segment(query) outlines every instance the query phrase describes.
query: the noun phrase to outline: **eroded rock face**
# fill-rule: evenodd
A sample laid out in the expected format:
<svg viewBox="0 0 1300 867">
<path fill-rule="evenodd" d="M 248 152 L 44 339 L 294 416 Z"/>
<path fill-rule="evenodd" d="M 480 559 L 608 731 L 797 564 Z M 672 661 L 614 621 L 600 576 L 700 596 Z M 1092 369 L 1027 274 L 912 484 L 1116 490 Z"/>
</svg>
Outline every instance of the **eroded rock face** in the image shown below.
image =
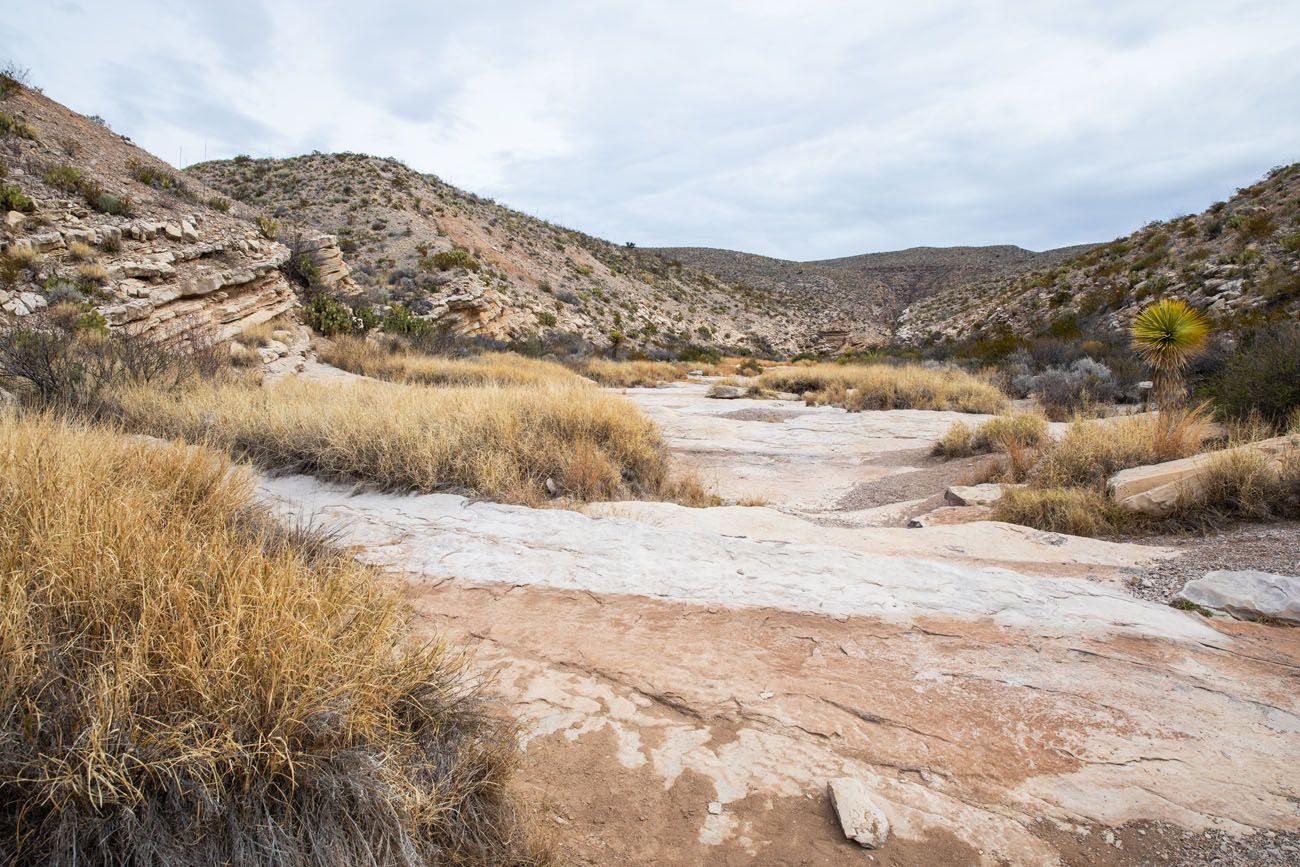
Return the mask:
<svg viewBox="0 0 1300 867">
<path fill-rule="evenodd" d="M 467 336 L 480 336 L 496 339 L 507 339 L 517 336 L 519 332 L 517 317 L 512 314 L 506 298 L 499 292 L 484 285 L 476 275 L 462 275 L 445 284 L 440 293 L 428 299 L 428 308 L 421 312 L 422 317 L 447 327 L 456 334 Z"/>
<path fill-rule="evenodd" d="M 1182 599 L 1247 620 L 1272 619 L 1300 626 L 1300 578 L 1251 570 L 1237 571 L 1211 571 L 1202 578 L 1188 582 L 1179 595 Z"/>
<path fill-rule="evenodd" d="M 307 256 L 318 271 L 321 284 L 331 291 L 342 294 L 353 294 L 361 290 L 351 276 L 351 269 L 345 261 L 336 236 L 327 233 L 300 241 L 300 251 Z"/>
</svg>

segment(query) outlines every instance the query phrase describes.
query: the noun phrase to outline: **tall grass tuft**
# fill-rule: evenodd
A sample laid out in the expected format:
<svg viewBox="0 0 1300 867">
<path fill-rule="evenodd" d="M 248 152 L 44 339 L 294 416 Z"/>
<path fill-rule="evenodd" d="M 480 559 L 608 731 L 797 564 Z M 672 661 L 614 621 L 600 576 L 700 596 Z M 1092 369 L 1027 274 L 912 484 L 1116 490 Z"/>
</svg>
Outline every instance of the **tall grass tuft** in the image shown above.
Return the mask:
<svg viewBox="0 0 1300 867">
<path fill-rule="evenodd" d="M 657 427 L 622 399 L 586 385 L 554 383 L 528 386 L 464 386 L 435 388 L 370 381 L 341 384 L 291 380 L 264 389 L 237 382 L 203 381 L 177 391 L 146 386 L 121 388 L 106 398 L 106 410 L 132 431 L 208 444 L 271 468 L 296 470 L 331 478 L 371 482 L 393 490 L 458 491 L 507 502 L 537 505 L 556 493 L 585 501 L 634 498 L 673 499 L 694 503 L 708 500 L 701 487 L 689 479 L 670 474 L 669 455 Z"/>
<path fill-rule="evenodd" d="M 0 660 L 0 860 L 14 865 L 221 864 L 312 865 L 540 865 L 552 862 L 512 795 L 510 777 L 517 750 L 511 726 L 490 712 L 457 657 L 441 645 L 409 646 L 404 608 L 371 572 L 312 536 L 280 530 L 250 505 L 250 481 L 223 457 L 203 449 L 152 443 L 37 415 L 0 415 Z"/>
<path fill-rule="evenodd" d="M 815 364 L 766 372 L 757 378 L 759 386 L 768 390 L 801 394 L 809 405 L 836 405 L 852 411 L 902 409 L 947 410 L 976 413 L 998 413 L 1008 405 L 1008 398 L 993 385 L 959 369 L 933 369 L 917 366 Z"/>
<path fill-rule="evenodd" d="M 323 361 L 353 373 L 394 382 L 430 385 L 537 385 L 552 383 L 577 383 L 574 374 L 559 363 L 508 353 L 493 353 L 461 358 L 437 356 L 406 349 L 396 342 L 378 342 L 360 337 L 340 336 L 318 349 L 318 355 Z"/>
</svg>

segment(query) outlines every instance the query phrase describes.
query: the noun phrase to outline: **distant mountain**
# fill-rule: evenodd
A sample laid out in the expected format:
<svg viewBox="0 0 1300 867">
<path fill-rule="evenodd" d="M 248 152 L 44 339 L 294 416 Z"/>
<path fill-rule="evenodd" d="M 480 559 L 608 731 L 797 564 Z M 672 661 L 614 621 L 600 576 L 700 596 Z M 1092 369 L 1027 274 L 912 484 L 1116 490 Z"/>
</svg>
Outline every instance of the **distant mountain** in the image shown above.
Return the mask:
<svg viewBox="0 0 1300 867">
<path fill-rule="evenodd" d="M 678 261 L 713 273 L 727 281 L 776 293 L 789 303 L 813 307 L 814 326 L 820 333 L 830 348 L 841 342 L 863 344 L 887 338 L 896 318 L 909 303 L 959 285 L 1051 266 L 1092 248 L 1089 244 L 1038 253 L 1010 245 L 976 247 L 926 247 L 805 262 L 790 261 L 753 254 L 710 248 L 649 248 L 669 261 Z"/>
<path fill-rule="evenodd" d="M 1161 297 L 1181 298 L 1206 312 L 1222 331 L 1236 331 L 1260 322 L 1295 317 L 1300 311 L 1300 163 L 1274 169 L 1263 179 L 1199 214 L 1152 223 L 1126 237 L 1087 250 L 1050 267 L 957 283 L 913 302 L 899 318 L 895 339 L 912 344 L 1039 336 L 1080 337 L 1127 328 L 1140 308 Z"/>
</svg>

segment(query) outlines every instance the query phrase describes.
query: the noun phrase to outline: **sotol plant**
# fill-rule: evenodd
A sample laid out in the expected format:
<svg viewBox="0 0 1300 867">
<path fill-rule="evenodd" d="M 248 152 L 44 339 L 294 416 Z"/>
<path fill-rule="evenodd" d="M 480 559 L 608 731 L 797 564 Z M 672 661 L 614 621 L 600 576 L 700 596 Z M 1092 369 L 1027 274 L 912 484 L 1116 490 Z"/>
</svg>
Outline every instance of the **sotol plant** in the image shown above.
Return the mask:
<svg viewBox="0 0 1300 867">
<path fill-rule="evenodd" d="M 1138 315 L 1132 327 L 1133 347 L 1152 369 L 1156 404 L 1162 409 L 1169 409 L 1181 403 L 1185 396 L 1183 373 L 1190 360 L 1204 348 L 1210 324 L 1205 316 L 1181 300 L 1164 299 L 1149 306 Z"/>
</svg>

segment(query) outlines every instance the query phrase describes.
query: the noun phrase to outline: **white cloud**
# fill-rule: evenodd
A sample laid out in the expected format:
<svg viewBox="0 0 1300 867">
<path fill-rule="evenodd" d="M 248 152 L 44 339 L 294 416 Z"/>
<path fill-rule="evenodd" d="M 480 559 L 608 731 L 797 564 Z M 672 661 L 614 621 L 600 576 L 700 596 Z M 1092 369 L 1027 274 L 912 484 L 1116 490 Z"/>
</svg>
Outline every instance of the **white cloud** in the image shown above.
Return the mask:
<svg viewBox="0 0 1300 867">
<path fill-rule="evenodd" d="M 1157 217 L 1199 209 L 1278 163 L 1299 159 L 1300 5 L 1286 0 L 1074 3 L 919 0 L 906 4 L 701 0 L 644 4 L 585 1 L 457 3 L 230 2 L 89 4 L 63 1 L 28 8 L 20 26 L 0 24 L 0 36 L 51 95 L 86 113 L 98 113 L 162 157 L 220 156 L 349 149 L 400 157 L 413 166 L 529 211 L 619 241 L 727 246 L 802 259 L 921 244 L 1019 243 L 1036 248 L 1113 237 Z"/>
</svg>

